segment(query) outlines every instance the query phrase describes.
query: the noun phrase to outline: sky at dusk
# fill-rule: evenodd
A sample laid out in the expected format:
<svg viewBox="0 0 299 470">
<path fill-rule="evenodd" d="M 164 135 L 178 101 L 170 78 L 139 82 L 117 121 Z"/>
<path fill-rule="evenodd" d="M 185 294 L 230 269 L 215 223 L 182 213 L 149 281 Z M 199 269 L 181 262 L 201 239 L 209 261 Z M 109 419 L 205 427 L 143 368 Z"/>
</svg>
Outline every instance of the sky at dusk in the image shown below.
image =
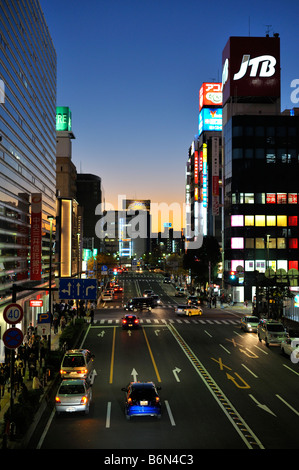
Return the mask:
<svg viewBox="0 0 299 470">
<path fill-rule="evenodd" d="M 188 156 L 188 149 L 198 130 L 198 93 L 203 82 L 221 81 L 222 70 L 222 51 L 230 36 L 265 36 L 266 32 L 279 33 L 281 49 L 281 109 L 299 107 L 299 103 L 291 102 L 291 82 L 299 77 L 299 30 L 298 26 L 299 4 L 298 0 L 272 1 L 254 0 L 245 3 L 229 0 L 209 2 L 190 0 L 84 0 L 39 0 L 57 53 L 57 106 L 69 106 L 72 113 L 72 129 L 74 134 L 72 159 L 79 173 L 91 173 L 101 177 L 105 193 L 105 199 L 117 209 L 118 195 L 125 195 L 129 199 L 149 199 L 155 203 L 177 204 L 183 206 L 185 195 L 185 167 Z M 174 221 L 175 229 L 179 229 L 178 222 Z"/>
</svg>

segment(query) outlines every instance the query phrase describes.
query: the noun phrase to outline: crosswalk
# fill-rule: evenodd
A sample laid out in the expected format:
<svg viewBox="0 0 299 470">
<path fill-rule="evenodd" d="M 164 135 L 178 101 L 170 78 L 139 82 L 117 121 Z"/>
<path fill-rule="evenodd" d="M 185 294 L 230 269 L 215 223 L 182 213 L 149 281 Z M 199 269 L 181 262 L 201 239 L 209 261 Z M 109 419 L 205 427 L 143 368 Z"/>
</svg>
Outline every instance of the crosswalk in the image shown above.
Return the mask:
<svg viewBox="0 0 299 470">
<path fill-rule="evenodd" d="M 236 319 L 235 320 L 229 319 L 212 319 L 190 318 L 183 318 L 163 319 L 159 319 L 155 318 L 151 319 L 147 318 L 139 318 L 140 325 L 156 325 L 179 324 L 201 324 L 206 325 L 210 324 L 227 325 L 240 325 L 240 321 Z M 106 319 L 97 319 L 92 323 L 97 326 L 102 325 L 116 325 L 121 324 L 121 319 L 110 319 L 104 318 Z"/>
</svg>

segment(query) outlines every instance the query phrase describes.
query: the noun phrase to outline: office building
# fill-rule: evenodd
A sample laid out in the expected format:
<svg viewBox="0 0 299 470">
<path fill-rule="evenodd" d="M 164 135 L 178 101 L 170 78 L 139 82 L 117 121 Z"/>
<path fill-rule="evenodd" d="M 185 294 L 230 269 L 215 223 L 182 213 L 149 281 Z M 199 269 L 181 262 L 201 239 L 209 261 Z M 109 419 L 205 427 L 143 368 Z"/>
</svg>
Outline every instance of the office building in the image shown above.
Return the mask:
<svg viewBox="0 0 299 470">
<path fill-rule="evenodd" d="M 0 29 L 1 66 L 0 75 L 2 93 L 0 107 L 0 203 L 1 223 L 0 234 L 1 244 L 0 267 L 0 311 L 12 300 L 12 284 L 18 285 L 17 302 L 24 308 L 23 327 L 24 331 L 30 323 L 36 324 L 38 312 L 48 310 L 48 296 L 50 253 L 50 230 L 55 228 L 47 217 L 56 217 L 56 186 L 55 182 L 56 160 L 56 142 L 55 121 L 56 99 L 56 53 L 38 0 L 29 0 L 22 2 L 3 0 L 1 4 Z M 39 299 L 43 305 L 39 308 L 30 306 L 30 299 Z M 1 314 L 0 319 L 1 332 L 7 327 Z M 33 285 L 44 289 L 32 292 L 29 287 Z"/>
</svg>

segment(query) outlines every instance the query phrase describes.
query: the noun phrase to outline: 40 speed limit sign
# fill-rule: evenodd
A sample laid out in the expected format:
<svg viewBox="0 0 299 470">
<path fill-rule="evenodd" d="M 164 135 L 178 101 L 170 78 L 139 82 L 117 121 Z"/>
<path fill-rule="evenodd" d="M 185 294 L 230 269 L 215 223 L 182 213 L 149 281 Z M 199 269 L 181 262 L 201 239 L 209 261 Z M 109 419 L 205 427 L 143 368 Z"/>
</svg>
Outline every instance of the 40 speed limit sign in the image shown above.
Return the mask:
<svg viewBox="0 0 299 470">
<path fill-rule="evenodd" d="M 12 303 L 5 307 L 4 311 L 3 312 L 3 316 L 5 321 L 10 324 L 15 324 L 20 323 L 23 318 L 23 313 L 24 315 L 23 309 L 20 304 Z"/>
</svg>

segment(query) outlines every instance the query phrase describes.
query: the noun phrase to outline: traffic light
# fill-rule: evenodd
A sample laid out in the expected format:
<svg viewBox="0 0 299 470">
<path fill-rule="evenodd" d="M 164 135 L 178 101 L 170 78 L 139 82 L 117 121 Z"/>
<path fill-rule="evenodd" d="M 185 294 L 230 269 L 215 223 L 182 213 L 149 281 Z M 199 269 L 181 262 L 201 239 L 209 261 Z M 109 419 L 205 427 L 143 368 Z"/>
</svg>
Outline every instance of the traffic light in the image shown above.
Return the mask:
<svg viewBox="0 0 299 470">
<path fill-rule="evenodd" d="M 234 271 L 230 271 L 230 279 L 232 280 L 236 280 L 236 272 Z"/>
</svg>

